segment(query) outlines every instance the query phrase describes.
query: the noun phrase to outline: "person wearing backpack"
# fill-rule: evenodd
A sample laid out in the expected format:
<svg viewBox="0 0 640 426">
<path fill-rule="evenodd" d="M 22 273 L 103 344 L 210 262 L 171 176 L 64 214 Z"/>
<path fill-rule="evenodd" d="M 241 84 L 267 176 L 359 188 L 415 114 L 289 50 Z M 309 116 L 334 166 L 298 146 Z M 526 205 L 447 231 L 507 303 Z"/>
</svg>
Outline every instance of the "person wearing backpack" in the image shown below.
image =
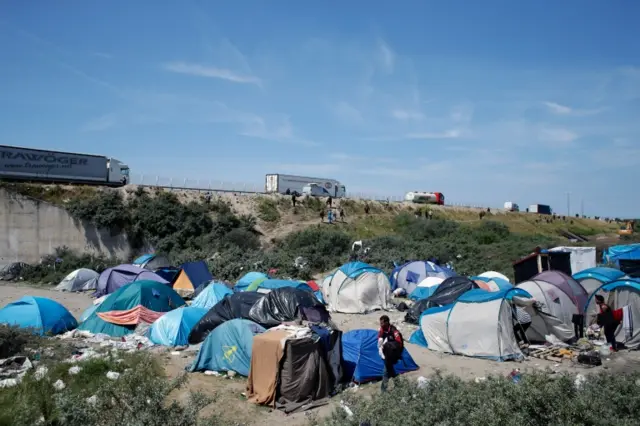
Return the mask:
<svg viewBox="0 0 640 426">
<path fill-rule="evenodd" d="M 394 366 L 401 358 L 404 347 L 402 334 L 390 322 L 388 315 L 382 315 L 379 320 L 380 326 L 378 334 L 378 346 L 380 355 L 384 363 L 384 369 L 381 389 L 384 393 L 387 389 L 389 379 L 397 376 Z"/>
</svg>

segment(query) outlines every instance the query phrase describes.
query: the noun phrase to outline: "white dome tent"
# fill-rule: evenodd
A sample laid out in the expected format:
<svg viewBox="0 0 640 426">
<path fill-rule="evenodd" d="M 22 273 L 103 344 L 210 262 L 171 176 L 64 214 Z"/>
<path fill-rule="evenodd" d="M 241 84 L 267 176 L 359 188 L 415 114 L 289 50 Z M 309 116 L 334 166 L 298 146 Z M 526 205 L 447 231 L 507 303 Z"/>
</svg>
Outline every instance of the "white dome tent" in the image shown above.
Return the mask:
<svg viewBox="0 0 640 426">
<path fill-rule="evenodd" d="M 322 295 L 329 311 L 345 313 L 365 313 L 380 309 L 385 310 L 389 308 L 391 297 L 391 287 L 388 277 L 380 270 L 362 262 L 352 262 L 344 265 L 338 269 L 328 282 L 324 282 L 322 288 Z"/>
<path fill-rule="evenodd" d="M 67 275 L 55 288 L 55 290 L 60 291 L 78 292 L 82 291 L 97 290 L 97 282 L 99 275 L 98 273 L 89 269 L 83 268 L 74 271 Z"/>
<path fill-rule="evenodd" d="M 487 271 L 477 276 L 483 278 L 485 278 L 493 279 L 497 278 L 510 282 L 509 278 L 505 276 L 505 275 L 495 271 Z"/>
</svg>

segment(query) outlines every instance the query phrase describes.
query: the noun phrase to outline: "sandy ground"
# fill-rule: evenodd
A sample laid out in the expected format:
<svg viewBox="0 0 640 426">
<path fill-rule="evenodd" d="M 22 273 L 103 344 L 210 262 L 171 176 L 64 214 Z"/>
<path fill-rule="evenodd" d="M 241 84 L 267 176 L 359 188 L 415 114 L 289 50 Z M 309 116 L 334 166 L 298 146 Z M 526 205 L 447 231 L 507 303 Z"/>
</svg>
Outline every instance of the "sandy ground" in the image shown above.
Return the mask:
<svg viewBox="0 0 640 426">
<path fill-rule="evenodd" d="M 409 373 L 405 376 L 415 380 L 422 375 L 427 377 L 437 371 L 470 380 L 491 375 L 507 375 L 515 368 L 519 368 L 525 375 L 527 371 L 545 370 L 557 373 L 566 372 L 585 374 L 605 369 L 614 371 L 625 372 L 640 369 L 640 353 L 621 352 L 604 361 L 604 366 L 588 369 L 568 361 L 557 363 L 531 358 L 522 362 L 497 362 L 438 353 L 406 342 L 406 347 L 415 361 L 421 368 L 417 371 Z M 245 388 L 245 380 L 241 378 L 230 379 L 222 377 L 207 376 L 201 373 L 190 374 L 188 389 L 176 393 L 175 397 L 182 400 L 187 398 L 189 391 L 199 391 L 215 396 L 216 402 L 205 409 L 205 413 L 217 412 L 218 407 L 225 407 L 225 413 L 233 413 L 238 421 L 246 424 L 261 425 L 279 424 L 284 425 L 298 425 L 307 423 L 309 413 L 299 413 L 286 415 L 281 412 L 247 403 L 243 395 Z M 61 303 L 77 317 L 92 303 L 92 299 L 86 294 L 56 292 L 45 288 L 9 285 L 0 285 L 0 307 L 25 295 L 48 297 Z M 366 315 L 333 314 L 333 321 L 344 331 L 362 328 L 377 328 L 380 312 L 374 312 Z M 158 355 L 164 360 L 167 373 L 171 376 L 178 376 L 195 358 L 195 350 L 188 350 L 177 356 L 171 355 L 168 350 Z M 407 340 L 417 327 L 402 322 L 405 313 L 393 311 L 388 314 Z M 334 397 L 329 405 L 312 410 L 317 416 L 326 416 L 339 403 L 340 397 Z M 378 383 L 361 386 L 357 391 L 366 395 L 378 391 Z"/>
</svg>

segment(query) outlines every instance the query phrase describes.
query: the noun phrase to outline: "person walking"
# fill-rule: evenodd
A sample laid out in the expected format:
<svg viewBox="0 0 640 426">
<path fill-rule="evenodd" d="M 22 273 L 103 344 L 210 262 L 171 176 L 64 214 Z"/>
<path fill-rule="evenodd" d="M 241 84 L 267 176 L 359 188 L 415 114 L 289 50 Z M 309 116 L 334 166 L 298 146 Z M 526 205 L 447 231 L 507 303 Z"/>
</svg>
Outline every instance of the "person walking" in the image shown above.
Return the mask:
<svg viewBox="0 0 640 426">
<path fill-rule="evenodd" d="M 390 318 L 386 315 L 382 315 L 379 320 L 380 328 L 378 332 L 378 343 L 379 353 L 384 363 L 384 369 L 381 387 L 382 393 L 387 391 L 389 379 L 394 379 L 397 375 L 394 366 L 401 358 L 404 347 L 403 338 L 397 328 L 390 323 Z"/>
</svg>

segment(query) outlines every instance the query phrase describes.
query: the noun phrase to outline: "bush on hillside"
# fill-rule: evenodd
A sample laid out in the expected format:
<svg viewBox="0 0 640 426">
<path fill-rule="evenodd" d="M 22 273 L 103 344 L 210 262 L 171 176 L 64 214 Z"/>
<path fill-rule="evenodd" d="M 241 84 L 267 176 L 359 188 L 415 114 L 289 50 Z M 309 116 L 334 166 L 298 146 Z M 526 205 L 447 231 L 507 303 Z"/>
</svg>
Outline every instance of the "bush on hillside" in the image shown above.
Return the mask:
<svg viewBox="0 0 640 426">
<path fill-rule="evenodd" d="M 636 372 L 628 375 L 616 375 L 609 373 L 588 376 L 585 382 L 576 387 L 576 375 L 554 376 L 542 373 L 524 374 L 520 383 L 516 384 L 503 377 L 494 377 L 479 383 L 469 382 L 453 377 L 433 376 L 424 388 L 419 388 L 416 383 L 398 378 L 387 394 L 376 393 L 370 398 L 351 393 L 344 394 L 343 399 L 354 415 L 349 417 L 341 407 L 336 408 L 330 417 L 318 423 L 328 426 L 395 425 L 400 421 L 403 426 L 437 425 L 482 426 L 512 426 L 523 425 L 536 426 L 559 425 L 637 424 L 640 413 L 640 395 L 638 388 L 640 374 Z"/>
<path fill-rule="evenodd" d="M 77 253 L 71 250 L 67 247 L 59 247 L 55 249 L 53 254 L 44 256 L 39 264 L 29 265 L 22 270 L 21 277 L 25 280 L 31 282 L 43 282 L 57 284 L 68 274 L 76 269 L 85 268 L 91 269 L 99 273 L 110 267 L 121 263 L 119 259 L 85 253 Z"/>
</svg>

